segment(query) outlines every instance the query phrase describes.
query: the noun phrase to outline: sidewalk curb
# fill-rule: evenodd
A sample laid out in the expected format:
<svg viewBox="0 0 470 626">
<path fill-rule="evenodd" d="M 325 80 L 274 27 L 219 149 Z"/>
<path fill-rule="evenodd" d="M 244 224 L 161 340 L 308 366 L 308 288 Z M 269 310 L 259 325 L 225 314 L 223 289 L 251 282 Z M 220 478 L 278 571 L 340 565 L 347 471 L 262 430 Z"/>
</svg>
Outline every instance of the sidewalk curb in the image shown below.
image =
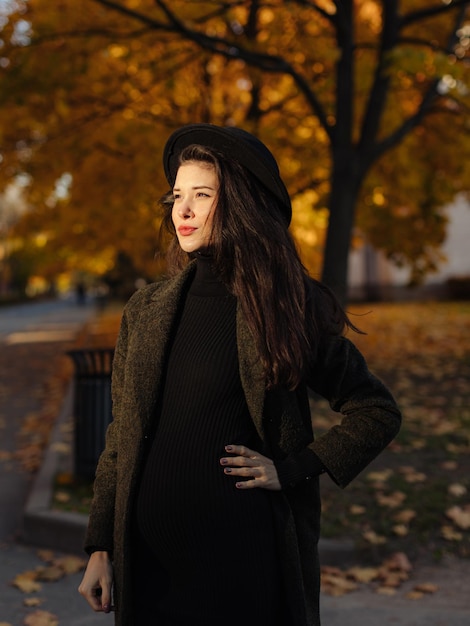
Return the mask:
<svg viewBox="0 0 470 626">
<path fill-rule="evenodd" d="M 73 390 L 74 386 L 72 381 L 69 386 L 51 436 L 50 442 L 44 457 L 43 463 L 33 483 L 31 491 L 24 510 L 22 539 L 27 544 L 45 548 L 83 555 L 83 542 L 88 520 L 86 515 L 77 513 L 57 511 L 51 509 L 53 493 L 53 480 L 59 464 L 59 452 L 56 444 L 61 443 L 61 427 L 72 414 L 73 396 Z"/>
<path fill-rule="evenodd" d="M 53 481 L 59 466 L 60 453 L 58 444 L 62 443 L 63 439 L 61 428 L 72 415 L 74 388 L 73 379 L 68 388 L 47 449 L 42 466 L 34 480 L 32 488 L 24 510 L 22 539 L 25 543 L 33 546 L 82 555 L 85 534 L 88 522 L 88 516 L 84 514 L 54 510 L 51 507 L 53 495 Z M 352 541 L 329 539 L 320 539 L 319 546 L 319 554 L 321 563 L 335 566 L 340 566 L 353 561 L 355 554 L 355 548 Z"/>
</svg>

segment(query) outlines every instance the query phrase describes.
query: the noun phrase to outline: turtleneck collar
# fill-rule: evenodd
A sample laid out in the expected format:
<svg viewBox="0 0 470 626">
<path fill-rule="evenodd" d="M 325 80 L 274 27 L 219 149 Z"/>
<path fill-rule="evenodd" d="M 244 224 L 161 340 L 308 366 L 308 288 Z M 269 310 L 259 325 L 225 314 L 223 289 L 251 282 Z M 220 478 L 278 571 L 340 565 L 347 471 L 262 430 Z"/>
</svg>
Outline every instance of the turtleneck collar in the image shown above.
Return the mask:
<svg viewBox="0 0 470 626">
<path fill-rule="evenodd" d="M 197 252 L 195 256 L 197 260 L 196 268 L 196 272 L 188 294 L 199 296 L 209 297 L 212 296 L 226 296 L 231 294 L 227 288 L 215 271 L 212 255 Z"/>
</svg>

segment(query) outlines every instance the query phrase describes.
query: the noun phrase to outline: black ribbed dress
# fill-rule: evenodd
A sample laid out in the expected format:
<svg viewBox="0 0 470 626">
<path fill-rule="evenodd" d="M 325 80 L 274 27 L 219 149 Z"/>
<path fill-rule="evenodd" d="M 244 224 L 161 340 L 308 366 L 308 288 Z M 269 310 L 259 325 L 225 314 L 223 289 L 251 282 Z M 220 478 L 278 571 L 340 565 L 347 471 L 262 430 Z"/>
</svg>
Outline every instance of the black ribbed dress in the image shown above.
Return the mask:
<svg viewBox="0 0 470 626">
<path fill-rule="evenodd" d="M 135 510 L 133 568 L 136 626 L 284 626 L 281 610 L 281 575 L 272 518 L 271 499 L 277 494 L 263 489 L 237 490 L 234 477 L 225 475 L 219 461 L 227 444 L 243 444 L 255 449 L 260 449 L 258 437 L 248 411 L 239 376 L 236 337 L 236 300 L 213 274 L 210 258 L 199 256 L 195 277 L 188 291 L 167 359 L 166 377 L 154 440 L 146 460 Z"/>
</svg>

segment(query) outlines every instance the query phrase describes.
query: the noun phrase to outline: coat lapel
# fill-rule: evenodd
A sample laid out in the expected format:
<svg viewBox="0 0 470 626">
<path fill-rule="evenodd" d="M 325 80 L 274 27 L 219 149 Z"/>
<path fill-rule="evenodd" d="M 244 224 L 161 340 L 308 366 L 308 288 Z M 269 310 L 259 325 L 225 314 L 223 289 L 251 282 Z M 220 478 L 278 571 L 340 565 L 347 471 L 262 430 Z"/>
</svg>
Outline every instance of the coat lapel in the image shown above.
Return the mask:
<svg viewBox="0 0 470 626">
<path fill-rule="evenodd" d="M 132 370 L 130 386 L 132 390 L 133 400 L 143 431 L 147 433 L 152 423 L 164 375 L 165 362 L 173 325 L 182 301 L 184 290 L 195 269 L 195 263 L 191 263 L 185 270 L 176 277 L 165 282 L 160 288 L 155 291 L 147 303 L 141 310 L 135 327 L 134 338 L 135 342 L 132 347 Z"/>
</svg>

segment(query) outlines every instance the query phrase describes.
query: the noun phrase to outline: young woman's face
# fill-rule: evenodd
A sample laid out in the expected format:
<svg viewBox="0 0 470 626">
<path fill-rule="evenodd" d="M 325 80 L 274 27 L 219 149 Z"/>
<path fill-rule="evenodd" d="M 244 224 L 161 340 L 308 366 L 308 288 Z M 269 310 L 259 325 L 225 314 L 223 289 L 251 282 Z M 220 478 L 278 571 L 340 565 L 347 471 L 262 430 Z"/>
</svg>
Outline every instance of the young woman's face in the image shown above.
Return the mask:
<svg viewBox="0 0 470 626">
<path fill-rule="evenodd" d="M 180 246 L 186 252 L 190 253 L 207 247 L 209 242 L 212 229 L 213 215 L 216 206 L 219 184 L 214 168 L 209 163 L 189 162 L 180 166 L 178 170 L 173 191 L 174 201 L 172 212 L 172 219 Z"/>
</svg>

